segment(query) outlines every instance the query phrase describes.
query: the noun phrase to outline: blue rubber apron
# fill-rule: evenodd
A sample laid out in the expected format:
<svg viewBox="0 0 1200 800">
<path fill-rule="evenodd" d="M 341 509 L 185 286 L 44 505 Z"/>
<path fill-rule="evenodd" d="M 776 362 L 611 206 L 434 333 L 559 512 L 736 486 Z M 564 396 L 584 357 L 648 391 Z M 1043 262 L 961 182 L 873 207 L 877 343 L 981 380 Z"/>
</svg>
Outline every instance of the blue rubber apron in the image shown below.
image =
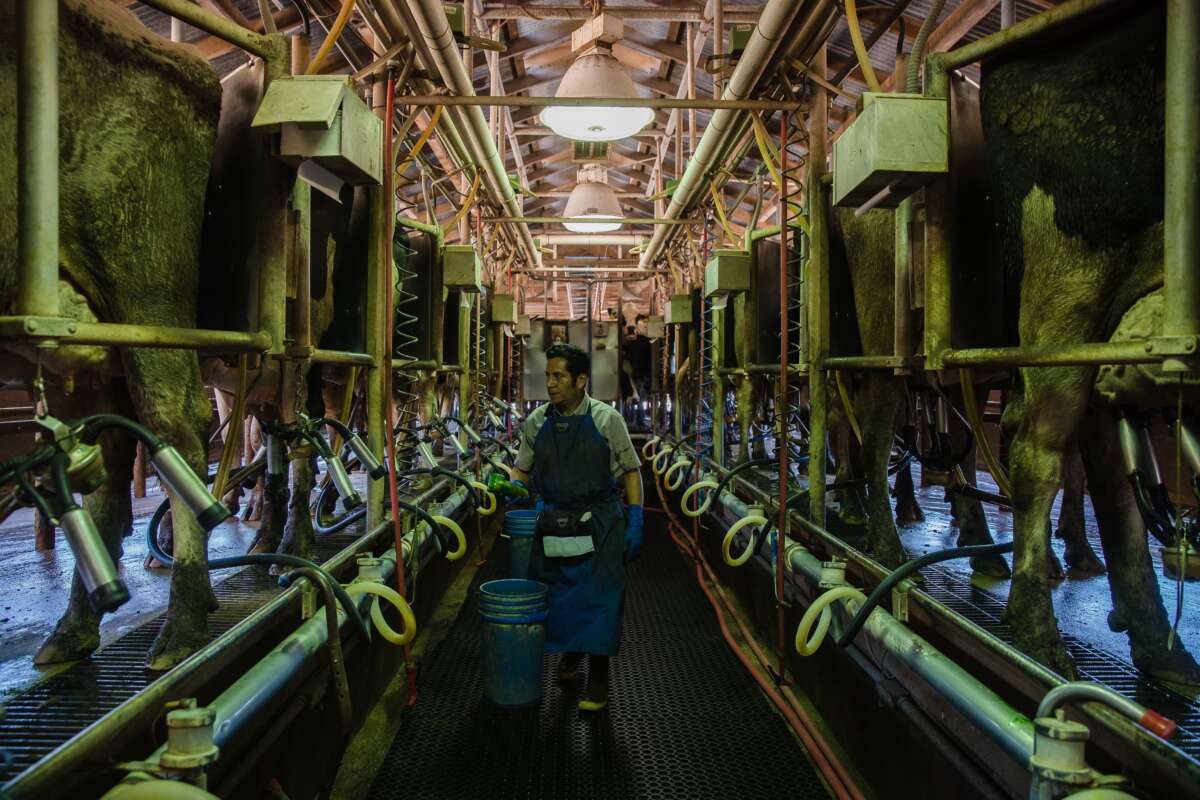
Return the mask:
<svg viewBox="0 0 1200 800">
<path fill-rule="evenodd" d="M 546 556 L 541 535 L 533 548 L 529 576 L 549 585 L 549 614 L 546 627 L 546 650 L 550 652 L 574 652 L 615 656 L 619 647 L 626 573 L 624 559 L 625 518 L 616 482 L 611 473 L 611 450 L 589 412 L 581 415 L 555 415 L 551 408 L 534 441 L 533 483 L 545 503 L 554 508 L 591 512 L 590 521 L 583 527 L 591 533 L 595 550 L 583 555 L 559 557 Z"/>
</svg>

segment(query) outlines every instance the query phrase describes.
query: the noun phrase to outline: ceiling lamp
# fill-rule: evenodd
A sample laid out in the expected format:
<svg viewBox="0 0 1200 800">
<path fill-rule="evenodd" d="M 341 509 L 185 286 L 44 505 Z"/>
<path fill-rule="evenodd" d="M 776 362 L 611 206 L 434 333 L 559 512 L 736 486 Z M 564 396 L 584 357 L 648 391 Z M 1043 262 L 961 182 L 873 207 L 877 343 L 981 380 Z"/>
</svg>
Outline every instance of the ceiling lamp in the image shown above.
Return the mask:
<svg viewBox="0 0 1200 800">
<path fill-rule="evenodd" d="M 603 14 L 590 20 L 572 34 L 572 48 L 579 54 L 562 79 L 556 92 L 556 99 L 597 97 L 621 99 L 640 99 L 635 83 L 611 52 L 612 44 L 622 36 L 623 24 L 620 19 Z M 635 135 L 653 120 L 655 111 L 648 107 L 548 106 L 541 114 L 541 121 L 557 134 L 569 139 L 583 141 L 613 141 Z"/>
<path fill-rule="evenodd" d="M 578 233 L 604 233 L 616 231 L 621 228 L 623 223 L 610 219 L 624 217 L 615 191 L 607 183 L 607 172 L 604 168 L 593 165 L 589 165 L 579 170 L 577 182 L 567 201 L 564 216 L 579 221 L 565 222 L 564 226 L 570 231 Z M 604 221 L 591 222 L 583 221 L 596 218 L 609 218 Z"/>
</svg>

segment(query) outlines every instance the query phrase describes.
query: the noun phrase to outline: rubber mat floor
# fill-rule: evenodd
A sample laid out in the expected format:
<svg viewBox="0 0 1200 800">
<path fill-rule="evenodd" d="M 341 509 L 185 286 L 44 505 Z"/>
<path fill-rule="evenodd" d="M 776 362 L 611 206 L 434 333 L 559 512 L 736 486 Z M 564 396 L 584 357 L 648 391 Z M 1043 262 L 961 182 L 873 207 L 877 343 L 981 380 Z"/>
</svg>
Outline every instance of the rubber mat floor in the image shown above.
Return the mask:
<svg viewBox="0 0 1200 800">
<path fill-rule="evenodd" d="M 498 551 L 478 577 L 447 637 L 420 666 L 421 688 L 418 705 L 404 712 L 401 728 L 377 774 L 370 798 L 562 799 L 575 798 L 822 798 L 830 796 L 804 750 L 724 641 L 713 612 L 685 561 L 665 535 L 651 527 L 641 558 L 631 566 L 621 652 L 612 665 L 612 690 L 609 708 L 594 716 L 577 712 L 578 688 L 561 688 L 553 682 L 556 655 L 544 661 L 545 694 L 539 707 L 516 711 L 497 709 L 483 698 L 481 628 L 474 592 L 480 582 L 496 577 L 507 556 Z"/>
</svg>

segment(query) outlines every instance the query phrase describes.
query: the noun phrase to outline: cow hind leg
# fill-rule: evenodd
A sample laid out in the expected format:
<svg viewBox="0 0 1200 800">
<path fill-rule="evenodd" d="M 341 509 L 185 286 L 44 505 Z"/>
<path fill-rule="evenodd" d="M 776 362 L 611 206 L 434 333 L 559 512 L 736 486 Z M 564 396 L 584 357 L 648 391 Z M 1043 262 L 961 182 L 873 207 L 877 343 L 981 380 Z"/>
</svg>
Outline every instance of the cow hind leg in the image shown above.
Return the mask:
<svg viewBox="0 0 1200 800">
<path fill-rule="evenodd" d="M 1200 688 L 1200 668 L 1178 638 L 1167 648 L 1170 623 L 1160 592 L 1142 520 L 1131 490 L 1119 466 L 1122 462 L 1113 424 L 1105 412 L 1087 414 L 1080 443 L 1103 548 L 1108 565 L 1108 577 L 1113 603 L 1110 626 L 1115 630 L 1128 632 L 1133 663 L 1143 672 L 1157 679 L 1186 686 L 1192 691 Z"/>
<path fill-rule="evenodd" d="M 100 438 L 107 479 L 96 491 L 84 497 L 83 505 L 95 524 L 114 563 L 119 565 L 122 552 L 122 540 L 132 529 L 132 509 L 130 491 L 131 473 L 136 450 L 135 442 L 122 432 L 107 431 Z M 71 661 L 86 657 L 99 646 L 101 616 L 92 610 L 82 579 L 76 568 L 73 575 L 68 607 L 53 631 L 34 656 L 34 663 L 40 665 Z"/>
<path fill-rule="evenodd" d="M 189 352 L 130 347 L 123 355 L 131 396 L 141 422 L 169 444 L 173 445 L 197 474 L 203 475 L 208 468 L 204 433 L 212 413 L 203 392 L 197 356 Z M 209 579 L 207 561 L 207 535 L 184 502 L 172 495 L 171 500 L 174 547 L 170 598 L 165 622 L 148 655 L 147 665 L 150 670 L 168 670 L 208 642 L 207 614 L 218 606 Z"/>
<path fill-rule="evenodd" d="M 1078 446 L 1068 453 L 1064 471 L 1064 481 L 1059 518 L 1055 536 L 1065 541 L 1065 558 L 1067 566 L 1074 573 L 1088 575 L 1101 575 L 1105 573 L 1105 566 L 1098 558 L 1087 538 L 1084 508 L 1085 482 L 1085 472 Z"/>
<path fill-rule="evenodd" d="M 1063 460 L 1083 409 L 1090 388 L 1090 371 L 1082 368 L 1026 368 L 1021 371 L 1024 382 L 1023 401 L 1006 408 L 1005 415 L 1010 425 L 1018 419 L 1011 445 L 1011 482 L 1013 491 L 1014 535 L 1013 577 L 1005 617 L 1013 632 L 1015 646 L 1069 679 L 1074 679 L 1076 671 L 1059 634 L 1049 587 L 1048 572 L 1050 566 L 1049 525 L 1051 507 L 1061 481 Z M 1024 412 L 1016 417 L 1018 408 Z"/>
<path fill-rule="evenodd" d="M 894 520 L 888 481 L 888 465 L 894 438 L 894 421 L 896 417 L 898 398 L 902 396 L 896 379 L 873 375 L 864 377 L 857 410 L 863 438 L 862 455 L 867 489 L 868 537 L 874 558 L 889 568 L 896 568 L 908 558 L 900 541 Z"/>
</svg>

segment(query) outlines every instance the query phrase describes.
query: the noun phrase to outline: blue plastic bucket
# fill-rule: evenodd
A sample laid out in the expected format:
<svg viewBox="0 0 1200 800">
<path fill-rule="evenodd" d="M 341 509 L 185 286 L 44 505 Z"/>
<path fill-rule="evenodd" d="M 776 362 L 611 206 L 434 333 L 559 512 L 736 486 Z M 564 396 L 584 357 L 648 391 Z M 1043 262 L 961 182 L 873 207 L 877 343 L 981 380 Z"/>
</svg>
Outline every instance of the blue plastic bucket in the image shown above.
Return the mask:
<svg viewBox="0 0 1200 800">
<path fill-rule="evenodd" d="M 483 583 L 479 589 L 479 609 L 483 622 L 484 696 L 495 705 L 507 708 L 528 707 L 539 702 L 543 693 L 542 684 L 543 657 L 549 588 L 543 583 L 522 579 L 502 579 Z"/>
<path fill-rule="evenodd" d="M 535 534 L 538 512 L 529 508 L 506 512 L 504 533 L 509 539 L 509 573 L 510 578 L 525 579 L 529 577 L 529 568 Z"/>
</svg>

